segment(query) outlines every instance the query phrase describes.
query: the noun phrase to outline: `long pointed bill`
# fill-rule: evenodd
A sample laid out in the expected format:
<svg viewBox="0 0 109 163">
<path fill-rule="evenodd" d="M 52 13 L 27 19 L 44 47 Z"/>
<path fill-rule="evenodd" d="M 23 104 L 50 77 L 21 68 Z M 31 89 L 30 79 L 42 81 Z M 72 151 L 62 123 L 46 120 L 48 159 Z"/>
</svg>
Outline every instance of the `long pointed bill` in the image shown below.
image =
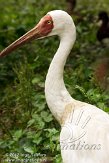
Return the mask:
<svg viewBox="0 0 109 163">
<path fill-rule="evenodd" d="M 0 53 L 0 57 L 4 56 L 8 54 L 17 48 L 28 42 L 41 37 L 39 29 L 39 26 L 38 25 L 31 30 L 25 34 L 21 37 L 11 44 Z"/>
<path fill-rule="evenodd" d="M 53 23 L 52 19 L 50 15 L 45 15 L 34 28 L 25 34 L 10 45 L 6 48 L 0 53 L 0 57 L 4 56 L 15 50 L 17 48 L 28 42 L 33 40 L 36 39 L 43 37 L 45 37 L 52 31 L 53 27 Z"/>
</svg>

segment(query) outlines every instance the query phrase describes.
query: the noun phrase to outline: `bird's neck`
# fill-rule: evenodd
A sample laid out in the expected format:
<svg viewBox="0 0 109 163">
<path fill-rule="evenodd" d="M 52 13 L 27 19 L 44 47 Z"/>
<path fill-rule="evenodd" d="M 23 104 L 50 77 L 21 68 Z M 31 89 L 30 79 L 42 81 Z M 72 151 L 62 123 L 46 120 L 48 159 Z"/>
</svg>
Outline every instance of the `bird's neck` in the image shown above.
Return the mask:
<svg viewBox="0 0 109 163">
<path fill-rule="evenodd" d="M 109 22 L 109 18 L 106 18 L 102 20 L 102 26 L 107 26 Z"/>
<path fill-rule="evenodd" d="M 63 76 L 64 66 L 66 62 L 66 60 L 70 52 L 75 41 L 75 33 L 69 31 L 68 33 L 60 38 L 60 44 L 58 49 L 50 65 L 46 79 L 45 86 L 45 94 L 47 102 L 48 105 L 52 113 L 58 121 L 60 123 L 65 106 L 69 103 L 73 101 L 73 100 L 66 88 L 63 80 Z"/>
</svg>

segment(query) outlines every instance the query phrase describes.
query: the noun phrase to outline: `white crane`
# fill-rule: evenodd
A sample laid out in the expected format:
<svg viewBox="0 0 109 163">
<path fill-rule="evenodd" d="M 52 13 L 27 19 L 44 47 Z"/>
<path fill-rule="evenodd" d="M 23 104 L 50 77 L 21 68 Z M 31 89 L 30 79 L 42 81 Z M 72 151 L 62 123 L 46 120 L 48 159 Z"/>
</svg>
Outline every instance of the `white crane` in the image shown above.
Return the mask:
<svg viewBox="0 0 109 163">
<path fill-rule="evenodd" d="M 3 56 L 14 50 L 14 49 L 27 42 L 34 39 L 42 38 L 54 35 L 58 35 L 60 39 L 60 44 L 58 49 L 50 65 L 46 79 L 45 84 L 45 94 L 47 103 L 52 113 L 57 120 L 61 124 L 60 142 L 62 158 L 64 163 L 109 163 L 109 115 L 100 109 L 94 106 L 84 102 L 78 101 L 72 98 L 66 88 L 63 79 L 63 75 L 64 67 L 67 58 L 71 50 L 76 38 L 76 31 L 74 23 L 70 15 L 63 11 L 59 10 L 55 10 L 47 13 L 33 29 L 28 32 L 9 46 L 0 53 L 0 56 Z"/>
</svg>

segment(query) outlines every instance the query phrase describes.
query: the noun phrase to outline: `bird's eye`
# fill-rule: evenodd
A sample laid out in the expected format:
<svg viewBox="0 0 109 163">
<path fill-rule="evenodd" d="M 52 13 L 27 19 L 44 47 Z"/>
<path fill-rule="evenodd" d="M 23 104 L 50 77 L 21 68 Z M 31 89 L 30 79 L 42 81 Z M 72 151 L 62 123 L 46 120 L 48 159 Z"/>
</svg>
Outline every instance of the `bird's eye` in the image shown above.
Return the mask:
<svg viewBox="0 0 109 163">
<path fill-rule="evenodd" d="M 47 24 L 51 24 L 52 22 L 49 20 L 48 19 Z"/>
</svg>

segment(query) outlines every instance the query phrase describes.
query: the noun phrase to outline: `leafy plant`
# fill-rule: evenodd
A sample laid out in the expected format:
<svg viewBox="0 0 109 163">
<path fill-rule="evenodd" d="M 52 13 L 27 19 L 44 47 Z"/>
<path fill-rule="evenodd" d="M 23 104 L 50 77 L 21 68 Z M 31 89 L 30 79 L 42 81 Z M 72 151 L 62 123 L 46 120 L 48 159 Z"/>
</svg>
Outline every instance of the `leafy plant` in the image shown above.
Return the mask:
<svg viewBox="0 0 109 163">
<path fill-rule="evenodd" d="M 60 127 L 54 119 L 47 106 L 44 93 L 44 83 L 48 68 L 52 58 L 58 46 L 59 42 L 58 37 L 48 38 L 44 40 L 40 40 L 24 46 L 10 55 L 5 57 L 0 60 L 0 113 L 1 117 L 0 122 L 0 147 L 1 149 L 0 154 L 1 162 L 9 162 L 9 159 L 13 159 L 13 163 L 18 160 L 28 159 L 28 162 L 40 161 L 43 159 L 52 159 L 54 163 L 60 163 L 61 161 L 59 139 Z M 101 8 L 108 11 L 108 7 L 109 3 L 108 0 L 100 0 L 90 1 L 83 0 L 78 2 L 76 10 L 81 16 L 82 20 L 78 23 L 78 16 L 73 15 L 77 28 L 77 39 L 74 47 L 66 64 L 64 76 L 66 86 L 70 93 L 75 99 L 88 102 L 97 106 L 109 113 L 109 97 L 106 91 L 99 87 L 96 82 L 93 75 L 93 63 L 98 59 L 108 54 L 108 47 L 103 48 L 98 43 L 96 39 L 96 34 L 97 28 L 95 24 L 96 16 Z M 66 1 L 40 0 L 40 2 L 33 0 L 21 0 L 14 1 L 10 0 L 6 1 L 2 0 L 0 2 L 0 22 L 0 50 L 7 46 L 16 39 L 22 35 L 36 24 L 42 16 L 51 10 L 58 9 L 66 10 Z"/>
</svg>

